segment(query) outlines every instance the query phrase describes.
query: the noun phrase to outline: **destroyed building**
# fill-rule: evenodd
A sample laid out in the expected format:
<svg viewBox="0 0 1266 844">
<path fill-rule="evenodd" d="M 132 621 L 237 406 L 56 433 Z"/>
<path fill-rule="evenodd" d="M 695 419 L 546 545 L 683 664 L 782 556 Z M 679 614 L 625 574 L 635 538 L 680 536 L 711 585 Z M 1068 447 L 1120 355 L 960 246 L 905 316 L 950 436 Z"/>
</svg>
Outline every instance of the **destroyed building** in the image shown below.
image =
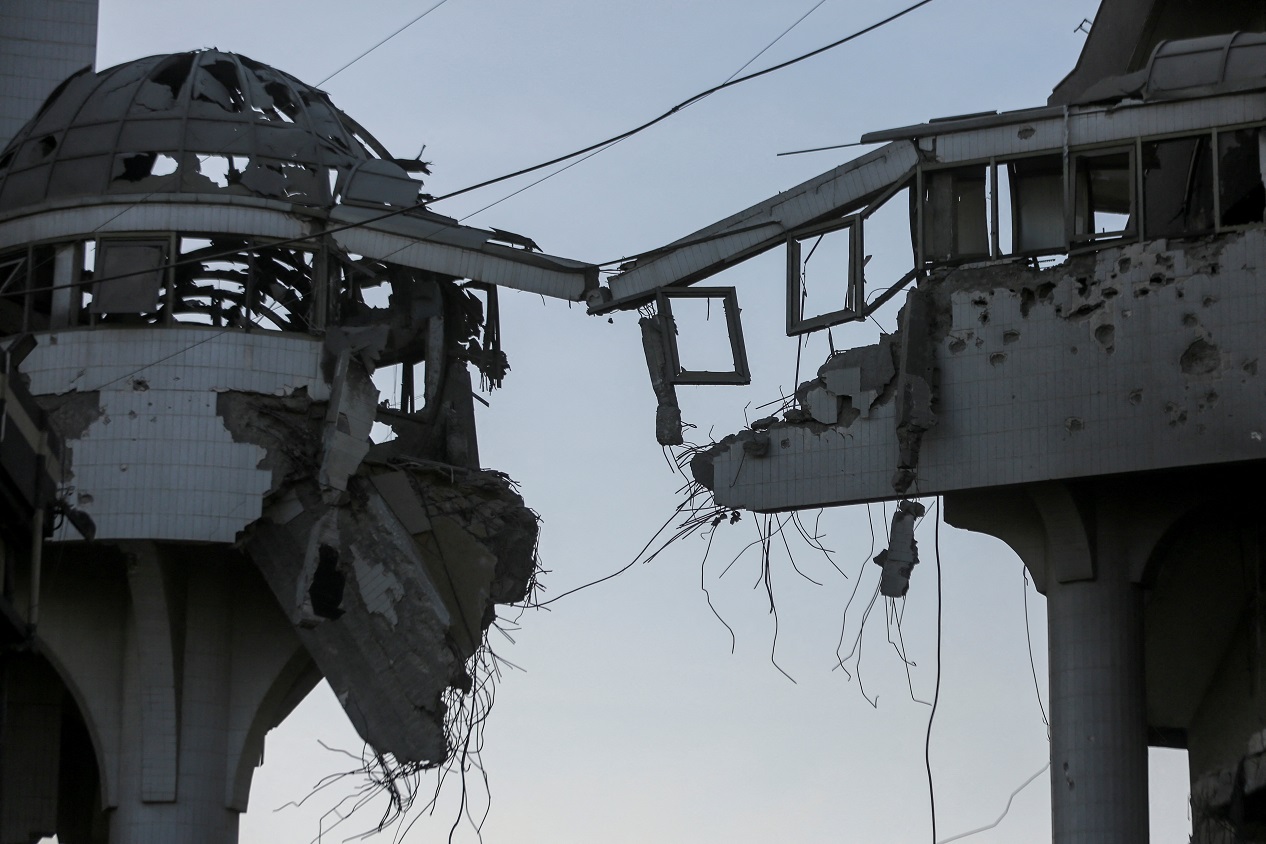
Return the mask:
<svg viewBox="0 0 1266 844">
<path fill-rule="evenodd" d="M 18 631 L 4 650 L 0 842 L 18 844 L 56 833 L 61 842 L 233 841 L 266 734 L 324 676 L 359 733 L 378 752 L 415 767 L 442 764 L 459 738 L 448 710 L 475 681 L 468 673 L 498 604 L 522 600 L 535 575 L 537 519 L 505 475 L 480 467 L 472 406 L 472 378 L 495 386 L 507 373 L 496 320 L 498 286 L 581 302 L 598 281 L 594 266 L 542 254 L 521 235 L 470 228 L 427 210 L 419 179 L 426 163 L 397 159 L 321 91 L 245 56 L 208 50 L 147 58 L 65 79 L 0 154 L 0 335 L 7 339 L 6 397 L 27 389 L 51 431 L 48 466 L 60 499 L 48 508 L 43 554 L 4 568 L 4 595 Z M 400 407 L 382 404 L 372 376 L 388 366 L 399 372 Z M 48 490 L 27 504 L 42 513 Z M 376 423 L 392 434 L 370 442 Z"/>
<path fill-rule="evenodd" d="M 1234 2 L 1199 10 L 1186 3 L 1104 0 L 1079 64 L 1043 107 L 947 118 L 863 136 L 873 151 L 631 262 L 589 297 L 591 313 L 644 307 L 643 339 L 656 402 L 655 435 L 665 446 L 683 442 L 675 385 L 748 381 L 735 289 L 696 285 L 724 269 L 773 248 L 787 250 L 787 335 L 794 336 L 867 317 L 889 300 L 904 295 L 898 330 L 869 346 L 833 352 L 783 411 L 696 453 L 691 469 L 721 507 L 767 512 L 888 500 L 913 513 L 907 498 L 943 496 L 948 523 L 997 536 L 1015 549 L 1047 598 L 1050 657 L 1052 810 L 1054 842 L 1148 840 L 1148 745 L 1187 749 L 1196 842 L 1266 840 L 1266 763 L 1262 580 L 1259 481 L 1266 456 L 1266 389 L 1258 374 L 1266 357 L 1266 183 L 1266 24 L 1260 4 Z M 680 364 L 673 301 L 704 296 L 727 314 L 734 365 L 727 371 L 689 371 Z M 901 279 L 867 277 L 867 227 L 884 207 L 905 210 L 915 263 Z M 830 240 L 840 259 L 834 310 L 803 312 L 802 276 L 807 252 Z M 917 556 L 911 528 L 884 556 L 884 595 L 903 595 Z"/>
</svg>

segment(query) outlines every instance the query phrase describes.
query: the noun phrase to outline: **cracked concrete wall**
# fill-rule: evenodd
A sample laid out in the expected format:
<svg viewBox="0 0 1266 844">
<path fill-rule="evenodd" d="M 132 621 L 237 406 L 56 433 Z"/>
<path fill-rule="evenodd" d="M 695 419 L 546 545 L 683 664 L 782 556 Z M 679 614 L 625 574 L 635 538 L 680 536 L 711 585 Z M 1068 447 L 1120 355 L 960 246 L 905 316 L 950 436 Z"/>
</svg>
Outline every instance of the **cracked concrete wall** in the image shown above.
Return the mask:
<svg viewBox="0 0 1266 844">
<path fill-rule="evenodd" d="M 235 392 L 278 398 L 300 394 L 313 401 L 327 401 L 330 389 L 320 370 L 322 347 L 320 339 L 267 332 L 247 333 L 188 328 L 143 331 L 102 328 L 46 334 L 23 364 L 32 391 L 52 412 L 52 423 L 66 438 L 69 472 L 63 482 L 75 488 L 70 502 L 89 514 L 96 523 L 98 540 L 142 538 L 232 543 L 238 531 L 261 516 L 264 496 L 275 484 L 270 464 L 277 460 L 257 444 L 236 441 L 219 412 L 222 396 Z M 62 524 L 54 539 L 73 540 L 79 537 L 69 524 Z M 137 362 L 154 362 L 138 369 Z"/>
<path fill-rule="evenodd" d="M 1266 290 L 1257 282 L 1266 265 L 1266 231 L 1249 231 L 1184 242 L 1155 241 L 1110 248 L 1040 271 L 1015 262 L 940 270 L 921 283 L 918 293 L 929 302 L 930 318 L 921 330 L 931 345 L 934 389 L 920 409 L 936 418 L 923 434 L 912 485 L 921 495 L 999 485 L 1266 458 L 1266 393 L 1257 373 L 1266 348 L 1257 317 L 1266 310 Z M 918 367 L 899 353 L 890 376 L 878 348 L 896 343 L 908 357 L 906 339 L 899 335 L 868 351 L 852 350 L 856 370 L 845 388 L 839 356 L 798 392 L 801 405 L 767 427 L 768 454 L 757 457 L 743 447 L 757 432 L 734 435 L 695 459 L 696 477 L 712 489 L 722 506 L 768 511 L 897 498 L 893 477 L 902 460 L 898 412 L 902 373 Z M 876 371 L 890 379 L 878 386 Z"/>
<path fill-rule="evenodd" d="M 492 471 L 450 471 L 400 460 L 351 479 L 346 502 L 333 502 L 311 479 L 289 486 L 246 533 L 242 547 L 263 573 L 359 733 L 371 744 L 403 761 L 438 763 L 449 754 L 443 697 L 448 687 L 467 688 L 471 681 L 464 667 L 495 615 L 494 603 L 522 600 L 535 571 L 536 520 L 504 476 Z"/>
<path fill-rule="evenodd" d="M 469 688 L 466 666 L 495 616 L 495 604 L 522 600 L 536 572 L 537 520 L 502 474 L 434 460 L 452 452 L 456 437 L 461 460 L 476 460 L 472 414 L 455 406 L 455 393 L 471 391 L 462 361 L 448 360 L 445 412 L 430 424 L 449 446 L 413 455 L 390 443 L 372 449 L 368 438 L 378 405 L 371 367 L 350 343 L 334 347 L 317 337 L 172 328 L 148 331 L 102 328 L 46 334 L 23 367 L 66 441 L 72 500 L 96 520 L 98 542 L 146 538 L 235 544 L 253 561 L 362 736 L 374 747 L 407 762 L 439 764 L 450 751 L 444 697 L 450 688 Z M 56 538 L 77 539 L 66 525 Z M 156 361 L 139 370 L 134 361 Z"/>
</svg>

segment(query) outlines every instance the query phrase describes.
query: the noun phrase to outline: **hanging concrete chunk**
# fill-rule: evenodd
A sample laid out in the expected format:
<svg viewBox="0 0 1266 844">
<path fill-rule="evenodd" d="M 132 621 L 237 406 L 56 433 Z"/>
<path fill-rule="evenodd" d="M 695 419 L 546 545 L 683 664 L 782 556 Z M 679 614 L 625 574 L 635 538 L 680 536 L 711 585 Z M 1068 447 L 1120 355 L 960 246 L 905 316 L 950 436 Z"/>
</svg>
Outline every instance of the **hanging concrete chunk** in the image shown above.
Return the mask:
<svg viewBox="0 0 1266 844">
<path fill-rule="evenodd" d="M 889 548 L 877 554 L 873 561 L 883 569 L 880 587 L 881 594 L 886 597 L 901 598 L 907 594 L 913 567 L 919 562 L 914 530 L 917 522 L 926 512 L 926 508 L 917 501 L 902 500 L 892 518 Z"/>
</svg>

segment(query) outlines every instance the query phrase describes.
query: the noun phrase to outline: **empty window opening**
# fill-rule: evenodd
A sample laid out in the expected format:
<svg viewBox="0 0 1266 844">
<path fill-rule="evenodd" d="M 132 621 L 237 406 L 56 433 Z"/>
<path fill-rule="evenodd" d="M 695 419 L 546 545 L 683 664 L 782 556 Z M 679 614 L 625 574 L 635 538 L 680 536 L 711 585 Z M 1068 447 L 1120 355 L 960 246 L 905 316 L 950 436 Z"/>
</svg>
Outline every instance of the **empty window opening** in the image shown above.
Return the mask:
<svg viewBox="0 0 1266 844">
<path fill-rule="evenodd" d="M 863 244 L 860 218 L 852 217 L 843 222 L 796 235 L 788 240 L 787 263 L 787 335 L 792 336 L 839 324 L 854 318 L 861 303 L 862 261 Z"/>
<path fill-rule="evenodd" d="M 1142 148 L 1144 232 L 1146 238 L 1177 237 L 1208 232 L 1214 228 L 1213 167 L 1208 135 L 1145 143 Z"/>
<path fill-rule="evenodd" d="M 990 245 L 987 188 L 987 169 L 985 165 L 924 172 L 924 229 L 923 238 L 924 257 L 927 262 L 943 263 L 982 259 L 990 256 Z"/>
<path fill-rule="evenodd" d="M 912 198 L 916 192 L 913 188 L 902 188 L 889 197 L 880 205 L 864 212 L 860 242 L 863 251 L 855 265 L 860 273 L 857 284 L 858 311 L 853 318 L 860 319 L 870 315 L 877 306 L 900 299 L 893 287 L 905 280 L 916 265 L 913 233 L 916 220 L 912 213 Z M 880 319 L 881 324 L 891 328 L 892 319 Z"/>
<path fill-rule="evenodd" d="M 171 175 L 177 172 L 179 168 L 179 163 L 174 157 L 161 153 L 157 153 L 151 166 L 150 175 L 159 177 Z"/>
<path fill-rule="evenodd" d="M 1266 152 L 1263 148 L 1266 138 L 1259 128 L 1223 132 L 1218 134 L 1220 221 L 1221 226 L 1234 226 L 1256 224 L 1266 221 L 1266 190 L 1263 186 L 1263 157 Z"/>
<path fill-rule="evenodd" d="M 1099 242 L 1127 237 L 1134 233 L 1134 182 L 1132 162 L 1133 154 L 1131 150 L 1115 150 L 1106 152 L 1078 154 L 1074 159 L 1074 183 L 1073 240 L 1083 242 Z"/>
<path fill-rule="evenodd" d="M 1058 155 L 1011 160 L 1005 163 L 1006 179 L 1011 199 L 1012 247 L 1009 251 L 1013 254 L 1028 255 L 1065 251 L 1066 247 L 1064 199 L 1063 164 Z"/>
<path fill-rule="evenodd" d="M 199 173 L 213 182 L 217 187 L 226 188 L 239 183 L 249 160 L 242 156 L 231 156 L 211 154 L 205 155 L 199 154 Z"/>
<path fill-rule="evenodd" d="M 176 322 L 210 325 L 220 327 L 248 328 L 251 324 L 248 304 L 251 262 L 249 254 L 225 254 L 235 248 L 246 249 L 248 244 L 197 238 L 182 238 L 180 244 L 180 258 L 175 274 L 172 316 Z"/>
<path fill-rule="evenodd" d="M 657 298 L 659 311 L 668 327 L 666 338 L 671 378 L 677 384 L 747 384 L 750 380 L 742 336 L 736 295 L 733 288 L 683 288 L 671 290 L 661 290 Z"/>
</svg>

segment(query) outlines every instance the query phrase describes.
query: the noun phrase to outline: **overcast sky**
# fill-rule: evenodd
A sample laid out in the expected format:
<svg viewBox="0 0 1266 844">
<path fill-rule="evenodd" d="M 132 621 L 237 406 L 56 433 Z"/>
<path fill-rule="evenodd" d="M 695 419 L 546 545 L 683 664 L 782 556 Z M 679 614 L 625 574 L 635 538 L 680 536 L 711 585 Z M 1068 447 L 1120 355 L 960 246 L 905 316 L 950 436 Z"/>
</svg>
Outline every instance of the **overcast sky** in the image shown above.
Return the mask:
<svg viewBox="0 0 1266 844">
<path fill-rule="evenodd" d="M 931 700 L 935 679 L 937 574 L 933 515 L 919 529 L 922 558 L 902 611 L 909 681 L 878 602 L 865 622 L 861 664 L 838 670 L 836 653 L 849 654 L 877 579 L 867 515 L 881 538 L 886 515 L 877 507 L 828 511 L 818 522 L 835 564 L 797 540 L 790 543 L 802 578 L 779 547 L 770 562 L 778 635 L 755 548 L 722 571 L 757 534 L 754 517 L 718 527 L 702 576 L 706 539 L 680 540 L 654 562 L 520 618 L 515 640 L 496 649 L 524 671 L 504 674 L 485 734 L 484 762 L 492 797 L 482 837 L 485 842 L 906 842 L 931 840 L 923 735 Z M 211 47 L 242 53 L 320 86 L 399 157 L 422 153 L 435 167 L 427 189 L 439 195 L 622 132 L 730 76 L 811 8 L 817 0 L 448 0 L 421 21 L 326 83 L 321 80 L 433 4 L 434 0 L 363 0 L 359 3 L 156 0 L 101 0 L 100 68 L 154 53 Z M 602 263 L 664 244 L 858 155 L 856 148 L 778 158 L 776 153 L 855 141 L 862 133 L 954 114 L 1040 105 L 1075 60 L 1085 37 L 1074 29 L 1095 11 L 1096 0 L 939 0 L 891 25 L 828 54 L 707 99 L 654 128 L 466 220 L 527 234 L 552 254 Z M 513 476 L 541 519 L 545 598 L 605 575 L 628 563 L 680 502 L 681 481 L 654 441 L 654 409 L 634 313 L 598 320 L 579 307 L 507 291 L 503 296 L 502 337 L 513 371 L 479 416 L 482 463 Z M 930 747 L 940 839 L 995 821 L 1013 790 L 1044 766 L 1049 750 L 1026 644 L 1022 566 L 1000 541 L 942 526 L 938 549 L 943 574 L 942 685 Z M 360 752 L 360 742 L 323 685 L 270 737 L 242 827 L 243 843 L 339 841 L 374 826 L 372 807 L 331 829 L 344 782 L 293 808 L 325 774 L 345 769 L 350 761 L 316 742 Z M 716 280 L 738 287 L 754 374 L 752 387 L 686 387 L 680 395 L 697 443 L 735 431 L 795 383 L 796 344 L 784 335 L 782 253 L 748 262 Z M 757 69 L 835 40 L 905 6 L 907 0 L 827 0 L 748 69 Z M 1153 751 L 1153 842 L 1187 842 L 1185 753 Z M 1017 797 L 1004 823 L 972 842 L 1049 841 L 1049 784 L 1043 775 Z M 868 241 L 870 282 L 895 281 L 910 265 L 899 224 L 892 238 Z M 452 779 L 433 814 L 419 819 L 404 841 L 443 841 L 456 820 L 461 782 Z M 529 177 L 462 196 L 435 209 L 462 218 L 532 182 Z M 1046 688 L 1044 600 L 1029 589 L 1029 619 L 1042 701 Z M 880 329 L 870 322 L 833 331 L 837 349 L 875 342 Z M 803 352 L 802 380 L 826 358 L 827 337 L 815 336 Z M 489 801 L 481 779 L 469 780 L 477 818 Z M 470 822 L 461 822 L 453 840 L 478 840 Z M 735 639 L 710 609 L 701 582 Z"/>
</svg>

